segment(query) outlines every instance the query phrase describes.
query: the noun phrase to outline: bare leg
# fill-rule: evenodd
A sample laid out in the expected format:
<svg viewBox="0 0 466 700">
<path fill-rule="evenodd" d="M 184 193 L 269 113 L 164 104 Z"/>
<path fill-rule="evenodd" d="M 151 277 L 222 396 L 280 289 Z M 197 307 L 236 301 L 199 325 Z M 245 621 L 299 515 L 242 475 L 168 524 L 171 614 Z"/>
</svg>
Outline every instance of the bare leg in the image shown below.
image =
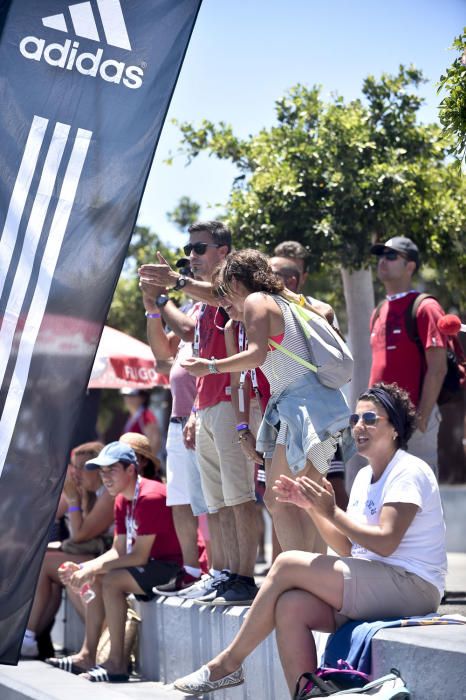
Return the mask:
<svg viewBox="0 0 466 700">
<path fill-rule="evenodd" d="M 180 505 L 172 506 L 172 513 L 176 532 L 180 545 L 183 557 L 183 563 L 188 566 L 199 568 L 199 556 L 197 542 L 197 519 L 193 514 L 190 505 Z"/>
<path fill-rule="evenodd" d="M 58 575 L 58 569 L 61 564 L 66 561 L 73 561 L 79 563 L 91 559 L 91 556 L 70 555 L 60 551 L 47 550 L 40 573 L 33 603 L 27 627 L 37 634 L 43 631 L 52 621 L 60 605 L 60 596 L 53 592 L 54 584 L 61 587 L 61 583 Z"/>
<path fill-rule="evenodd" d="M 256 525 L 258 536 L 258 541 L 257 562 L 264 563 L 266 559 L 265 546 L 265 527 L 263 509 L 264 511 L 264 506 L 262 502 L 257 502 L 255 507 L 256 513 L 257 525 Z"/>
<path fill-rule="evenodd" d="M 85 621 L 85 612 L 86 606 L 83 602 L 78 592 L 74 591 L 69 585 L 66 589 L 68 599 L 71 603 L 75 609 L 82 620 Z"/>
<path fill-rule="evenodd" d="M 105 612 L 102 594 L 101 576 L 97 576 L 92 584 L 92 588 L 95 592 L 96 596 L 92 602 L 85 606 L 85 637 L 80 651 L 72 657 L 73 662 L 85 671 L 96 665 L 96 656 L 98 643 L 102 633 L 105 616 Z"/>
<path fill-rule="evenodd" d="M 270 467 L 267 473 L 267 484 L 264 501 L 272 517 L 278 540 L 283 551 L 297 550 L 308 551 L 315 545 L 316 527 L 305 513 L 303 518 L 299 508 L 291 504 L 279 503 L 275 498 L 272 487 L 281 474 L 294 478 L 286 460 L 285 447 L 277 444 Z M 319 482 L 323 478 L 308 460 L 306 469 L 302 471 L 300 475 L 306 475 Z M 323 548 L 321 543 L 319 549 Z"/>
<path fill-rule="evenodd" d="M 282 549 L 281 549 L 276 533 L 275 528 L 272 521 L 272 564 L 273 564 L 280 553 L 282 553 Z"/>
<path fill-rule="evenodd" d="M 239 567 L 233 571 L 243 576 L 253 577 L 257 551 L 258 538 L 256 504 L 253 500 L 248 502 L 232 507 L 235 519 L 239 553 Z"/>
<path fill-rule="evenodd" d="M 232 507 L 223 507 L 218 511 L 223 547 L 226 554 L 227 566 L 231 572 L 237 573 L 240 566 L 240 559 L 234 511 Z"/>
<path fill-rule="evenodd" d="M 218 513 L 208 514 L 208 524 L 210 536 L 211 558 L 210 562 L 211 568 L 215 569 L 219 571 L 223 569 L 227 568 L 227 559 L 224 550 L 219 514 Z"/>
<path fill-rule="evenodd" d="M 244 660 L 272 631 L 275 625 L 275 611 L 278 599 L 285 592 L 297 588 L 314 594 L 337 611 L 342 607 L 343 593 L 343 564 L 339 558 L 322 555 L 317 555 L 299 551 L 285 552 L 279 556 L 261 587 L 247 616 L 240 630 L 231 644 L 208 664 L 211 679 L 216 680 L 238 669 Z"/>
<path fill-rule="evenodd" d="M 282 665 L 290 691 L 293 692 L 297 678 L 304 672 L 313 671 L 318 667 L 315 643 L 312 631 L 334 632 L 335 628 L 334 609 L 315 595 L 301 590 L 291 590 L 284 593 L 279 597 L 275 610 L 276 638 Z"/>
<path fill-rule="evenodd" d="M 124 646 L 125 627 L 127 611 L 127 605 L 126 598 L 128 593 L 144 594 L 144 593 L 131 574 L 124 569 L 116 569 L 104 575 L 102 583 L 103 597 L 107 624 L 110 636 L 110 653 L 108 659 L 103 666 L 111 673 L 127 673 L 128 661 L 125 657 Z"/>
</svg>

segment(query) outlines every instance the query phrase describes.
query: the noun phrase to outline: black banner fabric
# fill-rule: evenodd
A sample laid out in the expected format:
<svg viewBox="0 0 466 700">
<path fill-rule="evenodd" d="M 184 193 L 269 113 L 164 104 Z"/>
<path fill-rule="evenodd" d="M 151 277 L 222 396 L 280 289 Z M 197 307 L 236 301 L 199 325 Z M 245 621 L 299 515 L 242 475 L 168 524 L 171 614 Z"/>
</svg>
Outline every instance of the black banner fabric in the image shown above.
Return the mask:
<svg viewBox="0 0 466 700">
<path fill-rule="evenodd" d="M 122 266 L 155 149 L 201 2 L 197 0 L 94 0 L 68 3 L 64 0 L 13 0 L 0 3 L 0 453 L 0 663 L 16 664 L 54 514 L 62 486 L 72 434 L 85 393 L 98 341 Z"/>
</svg>

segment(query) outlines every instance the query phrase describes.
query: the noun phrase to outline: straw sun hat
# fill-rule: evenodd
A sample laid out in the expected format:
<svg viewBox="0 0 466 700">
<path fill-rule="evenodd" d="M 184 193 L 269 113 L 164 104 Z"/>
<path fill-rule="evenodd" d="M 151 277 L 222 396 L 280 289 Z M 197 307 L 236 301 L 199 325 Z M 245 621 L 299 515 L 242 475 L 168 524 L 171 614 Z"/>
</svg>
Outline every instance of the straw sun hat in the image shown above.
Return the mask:
<svg viewBox="0 0 466 700">
<path fill-rule="evenodd" d="M 119 439 L 120 442 L 123 442 L 131 446 L 133 450 L 154 463 L 155 467 L 160 465 L 159 459 L 152 452 L 148 438 L 142 434 L 131 432 L 129 432 L 122 435 Z"/>
</svg>

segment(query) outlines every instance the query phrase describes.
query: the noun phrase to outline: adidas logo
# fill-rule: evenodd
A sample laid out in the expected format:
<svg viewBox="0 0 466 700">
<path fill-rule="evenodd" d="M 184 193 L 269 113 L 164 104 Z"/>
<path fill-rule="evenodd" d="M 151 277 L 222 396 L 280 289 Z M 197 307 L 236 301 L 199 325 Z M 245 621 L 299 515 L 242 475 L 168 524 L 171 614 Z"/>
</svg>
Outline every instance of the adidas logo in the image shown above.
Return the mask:
<svg viewBox="0 0 466 700">
<path fill-rule="evenodd" d="M 133 65 L 127 65 L 123 62 L 111 58 L 103 60 L 104 49 L 98 48 L 95 52 L 89 51 L 79 52 L 81 42 L 67 39 L 62 43 L 46 43 L 45 39 L 33 36 L 27 36 L 22 39 L 19 46 L 21 54 L 27 59 L 39 61 L 43 60 L 51 66 L 68 70 L 76 70 L 80 73 L 94 78 L 99 77 L 110 83 L 121 84 L 130 89 L 137 89 L 142 86 L 143 68 Z M 68 7 L 69 17 L 63 13 L 42 17 L 43 27 L 70 35 L 70 26 L 76 37 L 101 43 L 104 36 L 107 45 L 131 51 L 131 45 L 119 0 L 96 0 L 97 10 L 94 10 L 90 1 L 73 4 Z"/>
</svg>

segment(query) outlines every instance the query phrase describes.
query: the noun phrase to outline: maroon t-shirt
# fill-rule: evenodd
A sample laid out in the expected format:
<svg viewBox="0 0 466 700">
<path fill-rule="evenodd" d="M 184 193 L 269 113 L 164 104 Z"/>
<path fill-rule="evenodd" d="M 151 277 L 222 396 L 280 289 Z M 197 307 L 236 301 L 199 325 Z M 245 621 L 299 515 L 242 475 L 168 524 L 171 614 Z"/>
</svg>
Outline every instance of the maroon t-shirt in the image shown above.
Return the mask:
<svg viewBox="0 0 466 700">
<path fill-rule="evenodd" d="M 199 327 L 200 339 L 199 356 L 208 359 L 214 358 L 221 359 L 226 358 L 226 351 L 223 327 L 224 321 L 218 308 L 207 305 L 199 318 Z M 230 374 L 225 372 L 218 374 L 209 374 L 203 377 L 197 378 L 197 408 L 202 409 L 214 406 L 223 401 L 231 401 Z"/>
<path fill-rule="evenodd" d="M 380 313 L 373 326 L 371 334 L 372 363 L 369 386 L 381 381 L 389 383 L 395 382 L 409 393 L 411 399 L 416 406 L 419 402 L 422 382 L 426 369 L 425 359 L 421 354 L 416 344 L 409 338 L 405 324 L 405 316 L 406 310 L 413 298 L 414 292 L 402 297 L 385 303 L 380 309 Z M 445 314 L 436 299 L 427 298 L 420 305 L 416 316 L 418 334 L 424 349 L 435 347 L 446 348 L 446 337 L 437 329 L 437 322 Z"/>
<path fill-rule="evenodd" d="M 182 565 L 182 554 L 174 526 L 171 509 L 166 504 L 166 486 L 162 483 L 147 479 L 141 477 L 139 495 L 134 510 L 134 529 L 136 536 L 156 535 L 150 554 L 150 559 L 169 561 Z M 126 535 L 127 529 L 127 522 L 131 516 L 132 502 L 127 499 L 120 493 L 114 501 L 115 535 Z"/>
</svg>

